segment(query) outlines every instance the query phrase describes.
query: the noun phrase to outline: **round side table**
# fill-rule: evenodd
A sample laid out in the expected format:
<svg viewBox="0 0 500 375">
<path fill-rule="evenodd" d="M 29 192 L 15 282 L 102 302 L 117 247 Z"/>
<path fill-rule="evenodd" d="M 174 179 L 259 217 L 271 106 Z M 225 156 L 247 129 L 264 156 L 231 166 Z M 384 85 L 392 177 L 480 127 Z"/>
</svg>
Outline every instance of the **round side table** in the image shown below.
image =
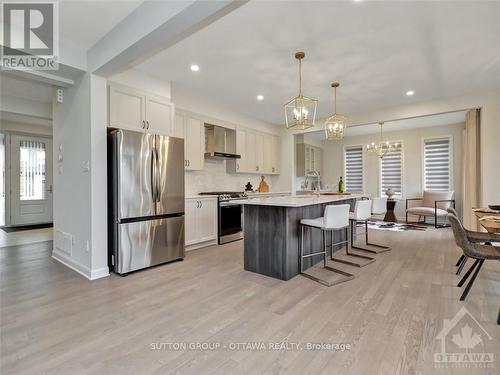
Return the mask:
<svg viewBox="0 0 500 375">
<path fill-rule="evenodd" d="M 397 202 L 396 200 L 392 199 L 388 199 L 387 202 L 387 206 L 386 204 L 387 211 L 384 217 L 384 221 L 387 222 L 395 222 L 397 221 L 396 218 L 394 211 L 395 206 Z"/>
</svg>

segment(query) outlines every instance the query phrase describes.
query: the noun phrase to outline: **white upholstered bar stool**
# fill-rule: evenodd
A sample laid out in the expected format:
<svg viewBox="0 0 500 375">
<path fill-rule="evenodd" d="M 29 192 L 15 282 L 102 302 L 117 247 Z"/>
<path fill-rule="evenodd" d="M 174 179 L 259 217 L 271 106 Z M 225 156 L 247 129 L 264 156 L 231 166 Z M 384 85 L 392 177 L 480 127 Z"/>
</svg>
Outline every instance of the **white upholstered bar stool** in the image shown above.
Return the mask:
<svg viewBox="0 0 500 375">
<path fill-rule="evenodd" d="M 372 210 L 372 215 L 385 215 L 387 212 L 387 197 L 377 197 L 373 198 L 371 212 Z M 365 244 L 376 248 L 378 249 L 363 249 L 366 251 L 374 253 L 379 253 L 389 251 L 390 247 L 369 242 L 368 235 L 368 228 L 367 221 L 365 221 Z"/>
<path fill-rule="evenodd" d="M 353 212 L 349 212 L 350 229 L 350 237 L 351 249 L 366 250 L 366 249 L 354 245 L 354 229 L 358 221 L 365 221 L 365 227 L 367 230 L 367 220 L 371 217 L 371 213 L 372 201 L 368 199 L 362 199 L 356 201 L 355 206 Z M 334 258 L 331 260 L 338 262 L 348 264 L 353 266 L 362 267 L 375 261 L 375 259 L 371 257 L 366 256 L 349 252 L 347 245 L 345 257 L 349 257 L 363 259 L 363 263 L 358 263 L 353 260 L 352 261 L 347 259 L 341 258 Z"/>
<path fill-rule="evenodd" d="M 330 205 L 326 206 L 323 217 L 312 219 L 302 219 L 300 222 L 301 229 L 300 246 L 300 256 L 299 260 L 300 266 L 300 272 L 302 275 L 327 286 L 331 286 L 339 283 L 353 279 L 354 275 L 348 273 L 331 267 L 327 266 L 327 234 L 331 233 L 331 255 L 333 255 L 333 246 L 344 244 L 348 245 L 348 238 L 349 216 L 350 205 L 345 204 L 341 205 Z M 304 259 L 312 257 L 317 255 L 323 255 L 323 268 L 341 275 L 345 276 L 333 282 L 329 282 L 304 272 Z M 312 251 L 306 255 L 304 252 L 304 231 L 307 226 L 311 231 L 315 229 L 320 229 L 322 236 L 322 251 Z M 345 230 L 346 240 L 334 243 L 334 231 L 338 231 L 343 229 Z"/>
</svg>

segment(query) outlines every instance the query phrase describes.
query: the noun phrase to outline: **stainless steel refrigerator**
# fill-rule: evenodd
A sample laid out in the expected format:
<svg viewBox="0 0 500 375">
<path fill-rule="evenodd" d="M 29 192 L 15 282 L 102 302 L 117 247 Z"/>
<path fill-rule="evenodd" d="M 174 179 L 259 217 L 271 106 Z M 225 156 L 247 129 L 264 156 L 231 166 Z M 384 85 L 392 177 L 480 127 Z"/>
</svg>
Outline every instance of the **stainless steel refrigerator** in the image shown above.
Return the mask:
<svg viewBox="0 0 500 375">
<path fill-rule="evenodd" d="M 140 269 L 183 258 L 185 253 L 184 244 L 184 139 L 119 129 L 108 129 L 108 206 L 109 222 L 108 228 L 109 266 L 117 273 L 123 275 Z"/>
</svg>

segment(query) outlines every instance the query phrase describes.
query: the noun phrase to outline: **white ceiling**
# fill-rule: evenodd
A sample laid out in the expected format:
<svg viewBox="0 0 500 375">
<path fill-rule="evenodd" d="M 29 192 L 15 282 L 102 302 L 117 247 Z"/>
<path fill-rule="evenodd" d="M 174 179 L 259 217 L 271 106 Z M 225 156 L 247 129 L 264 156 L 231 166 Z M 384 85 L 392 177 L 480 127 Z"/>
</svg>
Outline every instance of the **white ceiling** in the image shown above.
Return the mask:
<svg viewBox="0 0 500 375">
<path fill-rule="evenodd" d="M 59 24 L 61 37 L 87 50 L 91 47 L 135 9 L 145 0 L 111 0 L 93 1 L 63 0 L 59 2 Z"/>
<path fill-rule="evenodd" d="M 406 119 L 394 120 L 385 120 L 383 128 L 384 133 L 413 129 L 431 127 L 460 124 L 465 122 L 466 111 L 457 111 L 459 112 L 454 112 L 439 114 L 428 116 L 424 116 Z M 377 122 L 373 124 L 353 125 L 347 127 L 345 134 L 346 137 L 370 134 L 378 134 L 380 131 L 380 127 Z M 320 141 L 325 140 L 325 135 L 324 131 L 317 131 L 313 132 L 307 133 L 306 137 L 313 140 Z"/>
<path fill-rule="evenodd" d="M 293 57 L 295 51 L 303 50 L 307 53 L 303 64 L 304 94 L 320 99 L 318 117 L 326 117 L 332 109 L 332 95 L 329 84 L 333 79 L 342 82 L 338 94 L 338 111 L 343 114 L 388 107 L 440 97 L 461 95 L 473 91 L 488 90 L 500 87 L 500 21 L 500 2 L 464 2 L 324 1 L 251 1 L 245 5 L 179 43 L 140 64 L 138 68 L 152 74 L 172 81 L 174 101 L 176 87 L 188 90 L 214 103 L 265 121 L 279 124 L 283 123 L 282 104 L 297 94 L 297 64 Z M 193 62 L 201 66 L 198 73 L 191 72 L 189 67 Z M 256 101 L 256 94 L 263 94 L 266 99 L 261 102 Z M 406 97 L 405 91 L 415 90 L 414 97 Z"/>
</svg>

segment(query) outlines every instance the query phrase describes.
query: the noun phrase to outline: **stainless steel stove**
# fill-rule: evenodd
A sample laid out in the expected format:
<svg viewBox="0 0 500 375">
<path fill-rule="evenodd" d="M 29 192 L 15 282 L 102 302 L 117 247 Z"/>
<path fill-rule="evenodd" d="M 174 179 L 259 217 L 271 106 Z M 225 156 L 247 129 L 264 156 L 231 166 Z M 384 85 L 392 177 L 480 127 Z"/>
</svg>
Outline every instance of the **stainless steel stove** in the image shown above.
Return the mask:
<svg viewBox="0 0 500 375">
<path fill-rule="evenodd" d="M 218 195 L 218 243 L 223 244 L 239 240 L 243 238 L 243 206 L 241 201 L 249 198 L 245 192 L 225 192 L 204 192 L 199 195 Z"/>
</svg>

